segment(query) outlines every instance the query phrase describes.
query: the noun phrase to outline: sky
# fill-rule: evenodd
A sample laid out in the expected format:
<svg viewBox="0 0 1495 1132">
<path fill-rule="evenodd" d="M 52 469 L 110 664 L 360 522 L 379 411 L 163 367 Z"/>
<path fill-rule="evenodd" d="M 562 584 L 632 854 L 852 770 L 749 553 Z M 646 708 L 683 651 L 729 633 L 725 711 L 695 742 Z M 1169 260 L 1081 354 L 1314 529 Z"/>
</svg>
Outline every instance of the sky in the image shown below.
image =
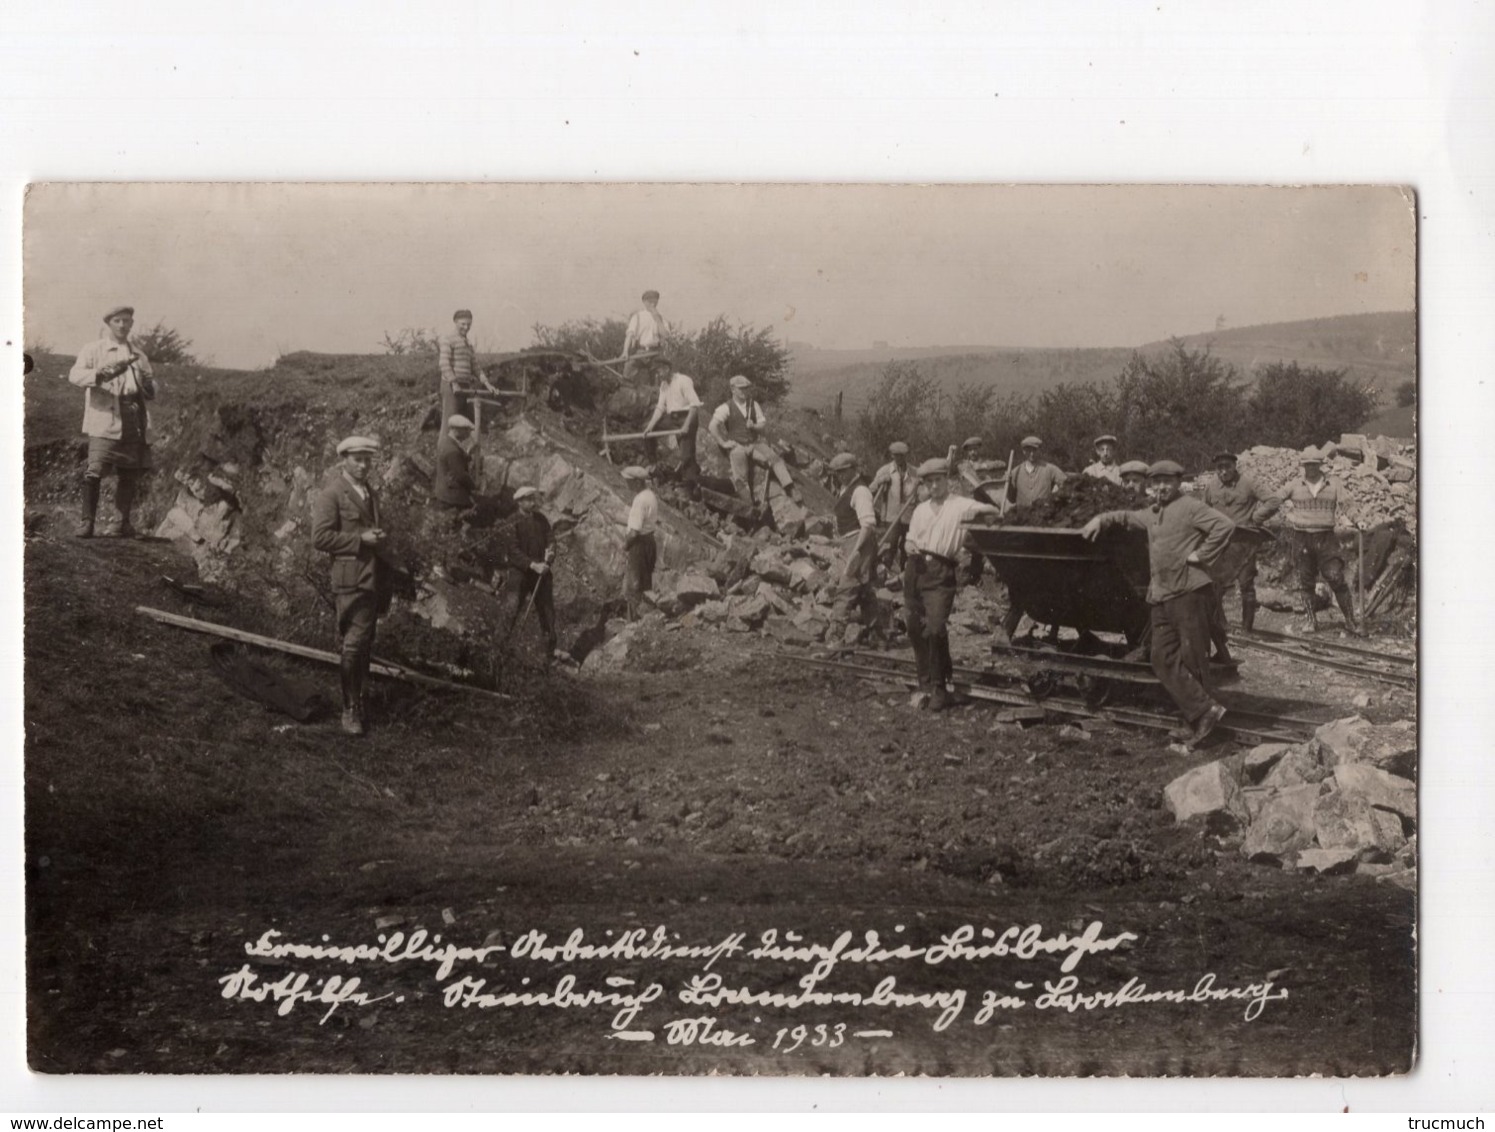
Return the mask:
<svg viewBox="0 0 1495 1132">
<path fill-rule="evenodd" d="M 821 348 L 991 345 L 1048 347 L 1135 346 L 1172 335 L 1241 326 L 1415 306 L 1415 218 L 1411 194 L 1396 187 L 1267 188 L 1147 186 L 94 184 L 34 184 L 24 210 L 25 341 L 69 354 L 101 332 L 101 313 L 120 302 L 135 305 L 138 329 L 163 321 L 192 340 L 199 358 L 233 369 L 262 366 L 286 351 L 378 352 L 385 335 L 409 327 L 446 329 L 455 308 L 474 310 L 473 340 L 485 351 L 515 350 L 533 342 L 532 326 L 583 318 L 627 317 L 646 288 L 661 291 L 661 313 L 689 330 L 721 313 Z"/>
</svg>

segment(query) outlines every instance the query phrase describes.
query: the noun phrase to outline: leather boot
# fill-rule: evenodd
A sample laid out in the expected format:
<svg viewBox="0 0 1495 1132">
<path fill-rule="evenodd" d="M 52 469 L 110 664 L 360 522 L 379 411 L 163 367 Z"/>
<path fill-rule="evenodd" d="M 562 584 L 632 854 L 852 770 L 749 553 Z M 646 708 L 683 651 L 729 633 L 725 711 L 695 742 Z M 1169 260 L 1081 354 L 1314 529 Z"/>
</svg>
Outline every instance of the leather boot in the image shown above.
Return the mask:
<svg viewBox="0 0 1495 1132">
<path fill-rule="evenodd" d="M 342 696 L 342 710 L 341 727 L 344 732 L 351 735 L 364 735 L 364 730 L 361 713 L 361 682 L 357 658 L 344 654 L 340 660 L 340 673 Z"/>
<path fill-rule="evenodd" d="M 1256 612 L 1258 607 L 1256 601 L 1243 601 L 1242 606 L 1242 627 L 1244 631 L 1249 632 L 1253 631 Z"/>
<path fill-rule="evenodd" d="M 1314 605 L 1316 594 L 1313 589 L 1302 590 L 1302 598 L 1304 610 L 1302 619 L 1299 626 L 1299 632 L 1310 634 L 1317 632 L 1317 623 Z"/>
<path fill-rule="evenodd" d="M 1363 635 L 1355 617 L 1353 603 L 1353 598 L 1348 586 L 1341 586 L 1334 591 L 1335 597 L 1344 619 L 1345 630 L 1352 635 L 1357 636 Z"/>
<path fill-rule="evenodd" d="M 78 538 L 93 538 L 100 490 L 100 480 L 91 476 L 84 479 L 83 486 L 82 506 L 79 525 L 75 533 Z"/>
</svg>

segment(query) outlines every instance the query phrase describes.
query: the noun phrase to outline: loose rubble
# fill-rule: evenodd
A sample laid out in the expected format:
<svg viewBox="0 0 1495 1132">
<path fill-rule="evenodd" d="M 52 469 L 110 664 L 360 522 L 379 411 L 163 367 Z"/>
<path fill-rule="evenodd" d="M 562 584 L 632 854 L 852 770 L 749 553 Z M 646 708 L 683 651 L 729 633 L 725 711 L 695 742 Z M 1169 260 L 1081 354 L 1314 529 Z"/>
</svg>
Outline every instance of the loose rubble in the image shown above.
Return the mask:
<svg viewBox="0 0 1495 1132">
<path fill-rule="evenodd" d="M 1380 437 L 1370 438 L 1356 434 L 1344 434 L 1338 442 L 1325 445 L 1325 474 L 1343 482 L 1348 499 L 1344 516 L 1358 529 L 1370 530 L 1384 524 L 1400 522 L 1415 539 L 1417 529 L 1416 444 Z M 1237 455 L 1240 469 L 1253 475 L 1264 488 L 1276 491 L 1301 474 L 1301 452 L 1295 449 L 1255 446 Z"/>
</svg>

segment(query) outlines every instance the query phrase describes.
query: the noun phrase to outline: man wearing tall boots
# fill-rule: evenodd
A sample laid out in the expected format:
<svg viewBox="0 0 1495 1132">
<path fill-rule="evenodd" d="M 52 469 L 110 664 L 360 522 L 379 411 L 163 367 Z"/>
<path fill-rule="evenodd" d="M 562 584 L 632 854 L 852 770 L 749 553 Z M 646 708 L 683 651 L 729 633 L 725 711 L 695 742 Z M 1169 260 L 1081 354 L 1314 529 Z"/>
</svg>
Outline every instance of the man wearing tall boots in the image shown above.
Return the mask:
<svg viewBox="0 0 1495 1132">
<path fill-rule="evenodd" d="M 1309 446 L 1301 456 L 1303 475 L 1277 492 L 1276 500 L 1282 505 L 1304 608 L 1301 632 L 1316 633 L 1317 623 L 1313 599 L 1317 579 L 1320 575 L 1329 585 L 1343 616 L 1346 631 L 1353 635 L 1362 635 L 1353 607 L 1353 598 L 1344 576 L 1344 556 L 1336 532 L 1345 495 L 1342 483 L 1323 475 L 1323 454 Z"/>
<path fill-rule="evenodd" d="M 1169 460 L 1151 465 L 1149 475 L 1155 494 L 1153 505 L 1135 510 L 1106 512 L 1090 520 L 1081 530 L 1084 537 L 1093 541 L 1108 527 L 1123 526 L 1143 530 L 1148 535 L 1150 572 L 1148 596 L 1152 630 L 1151 657 L 1153 669 L 1182 714 L 1186 726 L 1171 735 L 1195 746 L 1207 737 L 1225 714 L 1225 708 L 1214 701 L 1208 677 L 1210 621 L 1216 597 L 1207 567 L 1223 551 L 1235 526 L 1228 518 L 1196 498 L 1182 494 L 1183 467 Z"/>
<path fill-rule="evenodd" d="M 116 505 L 120 519 L 114 533 L 123 538 L 135 537 L 131 514 L 139 483 L 152 466 L 148 432 L 149 417 L 146 404 L 156 396 L 151 362 L 129 341 L 135 313 L 131 306 L 117 306 L 104 313 L 107 335 L 83 345 L 69 374 L 69 382 L 86 390 L 82 431 L 88 438 L 88 451 L 83 486 L 83 501 L 77 537 L 93 538 L 102 477 L 112 469 L 116 476 Z"/>
<path fill-rule="evenodd" d="M 1230 518 L 1239 527 L 1258 527 L 1279 510 L 1280 501 L 1264 490 L 1254 478 L 1239 471 L 1236 455 L 1223 451 L 1214 457 L 1216 480 L 1207 484 L 1202 494 L 1203 502 Z M 1255 550 L 1248 555 L 1236 579 L 1241 595 L 1241 625 L 1248 632 L 1252 631 L 1258 604 L 1255 583 L 1257 572 Z M 1227 629 L 1223 605 L 1224 589 L 1216 593 L 1222 601 L 1216 608 L 1212 623 L 1211 637 L 1216 659 L 1228 660 Z"/>
<path fill-rule="evenodd" d="M 950 461 L 938 458 L 925 461 L 917 471 L 930 496 L 913 510 L 906 541 L 907 559 L 903 582 L 906 628 L 914 649 L 918 675 L 918 688 L 912 703 L 938 712 L 951 704 L 946 684 L 953 674 L 946 626 L 957 588 L 956 557 L 965 538 L 964 523 L 978 517 L 999 515 L 999 508 L 966 497 L 951 494 L 949 489 Z"/>
<path fill-rule="evenodd" d="M 876 606 L 873 585 L 878 545 L 876 517 L 872 493 L 855 454 L 843 451 L 830 460 L 829 467 L 840 490 L 834 506 L 834 516 L 839 543 L 847 546 L 847 556 L 837 581 L 836 615 L 869 629 L 876 622 Z"/>
<path fill-rule="evenodd" d="M 392 592 L 393 568 L 387 557 L 388 534 L 382 527 L 378 498 L 370 481 L 373 463 L 380 450 L 376 439 L 351 435 L 337 445 L 340 464 L 329 474 L 312 505 L 312 540 L 315 550 L 331 555 L 331 583 L 336 605 L 337 629 L 341 640 L 342 730 L 350 735 L 363 735 L 366 725 L 363 699 L 379 616 L 388 611 Z"/>
</svg>

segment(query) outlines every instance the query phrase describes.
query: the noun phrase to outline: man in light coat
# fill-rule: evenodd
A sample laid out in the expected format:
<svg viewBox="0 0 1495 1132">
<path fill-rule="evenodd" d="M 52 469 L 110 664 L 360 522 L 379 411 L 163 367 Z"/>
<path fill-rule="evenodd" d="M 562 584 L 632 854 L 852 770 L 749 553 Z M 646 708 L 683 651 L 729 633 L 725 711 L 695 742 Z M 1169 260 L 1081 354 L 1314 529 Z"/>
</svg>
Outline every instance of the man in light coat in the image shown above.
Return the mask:
<svg viewBox="0 0 1495 1132">
<path fill-rule="evenodd" d="M 102 477 L 112 469 L 116 476 L 117 536 L 125 538 L 136 536 L 130 517 L 140 480 L 153 466 L 148 435 L 149 415 L 145 403 L 154 399 L 156 391 L 151 363 L 130 341 L 130 332 L 134 323 L 134 308 L 119 305 L 104 313 L 107 335 L 83 345 L 69 374 L 69 382 L 86 390 L 82 432 L 89 437 L 80 522 L 76 532 L 78 538 L 93 538 Z"/>
</svg>

